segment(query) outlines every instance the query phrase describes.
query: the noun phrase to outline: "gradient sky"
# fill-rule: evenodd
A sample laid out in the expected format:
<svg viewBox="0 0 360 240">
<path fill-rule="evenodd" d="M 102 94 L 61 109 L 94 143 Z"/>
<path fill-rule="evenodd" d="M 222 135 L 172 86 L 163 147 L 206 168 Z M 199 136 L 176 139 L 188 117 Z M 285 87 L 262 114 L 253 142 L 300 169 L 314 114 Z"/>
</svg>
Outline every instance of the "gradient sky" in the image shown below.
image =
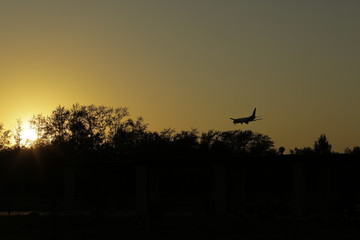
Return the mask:
<svg viewBox="0 0 360 240">
<path fill-rule="evenodd" d="M 180 130 L 188 130 L 192 127 L 205 131 L 212 129 L 221 130 L 248 129 L 268 135 L 275 141 L 276 147 L 283 146 L 287 149 L 311 146 L 322 133 L 326 134 L 334 150 L 342 152 L 344 148 L 360 145 L 360 113 L 359 109 L 360 97 L 360 0 L 259 1 L 163 0 L 96 1 L 56 0 L 1 0 L 0 5 L 0 121 L 8 128 L 13 128 L 17 118 L 26 119 L 37 113 L 49 114 L 59 105 L 70 107 L 73 103 L 128 107 L 133 117 L 141 115 L 149 125 L 149 130 L 159 130 L 170 127 Z M 233 125 L 229 117 L 242 117 L 250 114 L 255 106 L 264 120 L 245 125 Z"/>
</svg>

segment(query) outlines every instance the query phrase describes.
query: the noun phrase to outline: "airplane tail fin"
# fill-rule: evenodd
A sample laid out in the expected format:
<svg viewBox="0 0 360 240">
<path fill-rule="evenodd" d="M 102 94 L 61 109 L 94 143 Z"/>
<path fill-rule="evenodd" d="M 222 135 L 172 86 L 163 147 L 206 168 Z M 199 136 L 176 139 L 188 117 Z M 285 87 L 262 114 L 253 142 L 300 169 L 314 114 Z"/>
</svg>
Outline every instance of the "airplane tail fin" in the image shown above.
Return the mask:
<svg viewBox="0 0 360 240">
<path fill-rule="evenodd" d="M 254 108 L 252 115 L 252 117 L 255 117 L 256 112 L 256 108 Z"/>
</svg>

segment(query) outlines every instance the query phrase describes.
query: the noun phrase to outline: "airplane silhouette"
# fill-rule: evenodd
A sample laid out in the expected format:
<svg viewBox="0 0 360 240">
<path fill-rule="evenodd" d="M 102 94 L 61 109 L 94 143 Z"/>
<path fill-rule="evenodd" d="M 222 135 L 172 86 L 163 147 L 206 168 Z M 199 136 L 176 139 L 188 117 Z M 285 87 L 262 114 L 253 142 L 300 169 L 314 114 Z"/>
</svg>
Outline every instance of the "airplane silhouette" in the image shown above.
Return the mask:
<svg viewBox="0 0 360 240">
<path fill-rule="evenodd" d="M 256 118 L 255 113 L 256 115 L 256 107 L 253 111 L 252 115 L 248 117 L 240 118 L 229 118 L 234 121 L 232 122 L 236 125 L 237 123 L 241 123 L 241 124 L 245 123 L 247 124 L 252 121 L 262 120 L 262 118 Z"/>
</svg>

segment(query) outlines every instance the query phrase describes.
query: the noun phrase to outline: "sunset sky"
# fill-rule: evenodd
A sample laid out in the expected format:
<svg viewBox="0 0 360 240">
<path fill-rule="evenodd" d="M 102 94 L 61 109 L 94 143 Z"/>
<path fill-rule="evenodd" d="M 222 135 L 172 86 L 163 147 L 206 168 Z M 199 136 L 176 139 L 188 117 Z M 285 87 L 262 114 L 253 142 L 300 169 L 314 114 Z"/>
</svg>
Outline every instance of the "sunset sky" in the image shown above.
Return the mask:
<svg viewBox="0 0 360 240">
<path fill-rule="evenodd" d="M 49 114 L 59 105 L 70 107 L 73 103 L 128 107 L 132 116 L 143 116 L 152 131 L 170 127 L 180 130 L 189 130 L 192 126 L 200 131 L 214 130 L 251 130 L 268 135 L 275 141 L 276 147 L 284 146 L 287 150 L 296 147 L 312 146 L 320 134 L 326 134 L 335 151 L 343 152 L 344 148 L 360 145 L 360 1 L 354 0 L 310 0 L 306 1 L 208 0 L 131 0 L 127 1 L 113 0 L 60 0 L 1 0 L 0 5 L 0 121 L 9 129 L 13 128 L 18 117 L 25 120 L 38 113 Z M 255 106 L 264 119 L 247 125 L 234 125 L 229 118 L 248 116 Z"/>
</svg>

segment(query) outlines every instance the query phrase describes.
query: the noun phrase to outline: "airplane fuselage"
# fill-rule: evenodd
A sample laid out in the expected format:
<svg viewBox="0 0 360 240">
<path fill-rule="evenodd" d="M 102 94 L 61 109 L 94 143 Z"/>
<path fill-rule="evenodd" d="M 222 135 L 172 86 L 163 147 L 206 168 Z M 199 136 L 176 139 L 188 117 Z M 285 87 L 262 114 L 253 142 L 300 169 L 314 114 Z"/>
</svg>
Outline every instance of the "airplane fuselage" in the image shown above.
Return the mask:
<svg viewBox="0 0 360 240">
<path fill-rule="evenodd" d="M 255 117 L 256 112 L 256 108 L 255 108 L 251 116 L 242 118 L 229 118 L 234 121 L 232 122 L 235 124 L 241 123 L 240 124 L 246 123 L 247 124 L 252 121 L 260 120 L 261 119 L 256 119 L 256 115 Z"/>
<path fill-rule="evenodd" d="M 247 124 L 255 119 L 253 118 L 255 117 L 250 116 L 250 117 L 241 118 L 233 119 L 233 123 L 236 124 L 241 123 L 241 124 L 245 123 Z"/>
</svg>

